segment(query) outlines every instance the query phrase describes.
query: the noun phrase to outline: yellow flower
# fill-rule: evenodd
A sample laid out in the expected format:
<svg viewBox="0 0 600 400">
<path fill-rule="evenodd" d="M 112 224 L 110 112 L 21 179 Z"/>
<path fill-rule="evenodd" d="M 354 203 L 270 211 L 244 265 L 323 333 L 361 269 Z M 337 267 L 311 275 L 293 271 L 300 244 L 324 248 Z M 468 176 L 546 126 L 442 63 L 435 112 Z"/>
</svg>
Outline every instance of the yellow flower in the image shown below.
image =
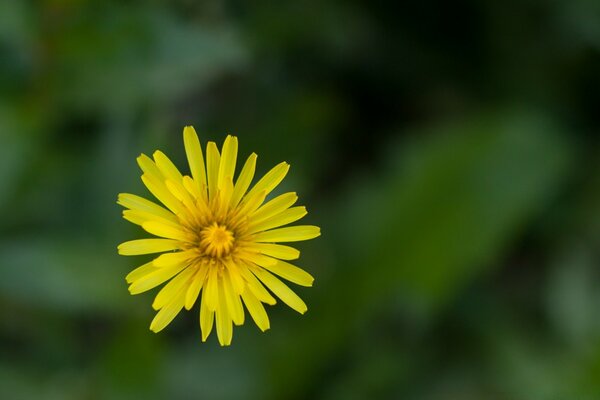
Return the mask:
<svg viewBox="0 0 600 400">
<path fill-rule="evenodd" d="M 320 228 L 310 225 L 283 227 L 302 218 L 307 212 L 304 206 L 293 206 L 297 199 L 296 193 L 284 193 L 265 203 L 265 199 L 287 174 L 290 165 L 283 162 L 274 167 L 248 191 L 254 176 L 257 154 L 250 154 L 234 184 L 238 144 L 237 137 L 227 136 L 220 154 L 215 142 L 208 142 L 206 150 L 206 167 L 198 137 L 193 127 L 184 127 L 184 144 L 192 176 L 184 176 L 162 152 L 156 151 L 152 159 L 142 154 L 137 160 L 143 172 L 142 180 L 148 189 L 165 207 L 135 195 L 124 193 L 118 195 L 118 203 L 128 209 L 122 212 L 125 219 L 140 226 L 149 233 L 161 237 L 128 241 L 118 246 L 119 255 L 134 255 L 164 253 L 152 261 L 130 272 L 126 277 L 131 294 L 139 294 L 169 281 L 158 293 L 152 305 L 158 311 L 149 328 L 157 333 L 167 326 L 184 307 L 189 311 L 201 295 L 199 316 L 203 342 L 209 337 L 216 316 L 216 329 L 220 344 L 224 346 L 231 344 L 233 329 L 232 324 L 240 325 L 244 323 L 244 304 L 255 323 L 263 332 L 271 327 L 263 303 L 271 305 L 277 303 L 271 292 L 293 309 L 303 314 L 308 309 L 302 299 L 273 274 L 302 286 L 312 286 L 314 278 L 303 270 L 287 262 L 299 258 L 299 250 L 276 242 L 293 242 L 311 239 L 320 235 Z"/>
</svg>

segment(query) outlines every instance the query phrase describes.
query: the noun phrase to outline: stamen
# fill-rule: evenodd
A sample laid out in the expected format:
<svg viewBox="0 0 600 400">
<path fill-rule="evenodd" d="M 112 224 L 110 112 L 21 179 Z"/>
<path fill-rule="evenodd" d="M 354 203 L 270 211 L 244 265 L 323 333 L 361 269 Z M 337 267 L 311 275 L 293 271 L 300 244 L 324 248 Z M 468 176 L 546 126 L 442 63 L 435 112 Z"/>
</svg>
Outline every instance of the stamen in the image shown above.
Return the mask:
<svg viewBox="0 0 600 400">
<path fill-rule="evenodd" d="M 200 233 L 200 246 L 206 255 L 213 257 L 220 258 L 227 255 L 231 252 L 235 240 L 233 233 L 224 226 L 214 222 L 213 224 L 203 229 Z"/>
</svg>

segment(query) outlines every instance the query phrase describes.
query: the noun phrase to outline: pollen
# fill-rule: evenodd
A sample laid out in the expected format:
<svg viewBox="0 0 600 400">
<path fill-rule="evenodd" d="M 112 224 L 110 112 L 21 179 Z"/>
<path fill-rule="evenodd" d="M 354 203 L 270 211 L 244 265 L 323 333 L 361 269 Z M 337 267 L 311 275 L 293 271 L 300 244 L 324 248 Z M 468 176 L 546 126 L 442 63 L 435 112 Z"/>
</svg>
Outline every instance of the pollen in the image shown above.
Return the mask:
<svg viewBox="0 0 600 400">
<path fill-rule="evenodd" d="M 200 233 L 200 247 L 207 256 L 215 258 L 220 258 L 229 255 L 234 245 L 234 234 L 224 226 L 215 223 L 203 229 Z"/>
</svg>

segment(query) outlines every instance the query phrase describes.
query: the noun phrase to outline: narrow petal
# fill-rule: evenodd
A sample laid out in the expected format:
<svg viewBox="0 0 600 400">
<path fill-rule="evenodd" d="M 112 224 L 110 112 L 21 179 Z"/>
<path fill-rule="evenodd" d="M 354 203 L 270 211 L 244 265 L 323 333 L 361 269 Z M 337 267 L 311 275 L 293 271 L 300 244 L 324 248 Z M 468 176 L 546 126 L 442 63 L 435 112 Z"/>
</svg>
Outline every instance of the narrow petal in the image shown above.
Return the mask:
<svg viewBox="0 0 600 400">
<path fill-rule="evenodd" d="M 238 205 L 240 201 L 246 192 L 251 183 L 254 176 L 256 164 L 257 156 L 254 152 L 248 158 L 243 167 L 237 180 L 235 184 L 233 193 L 230 201 L 230 205 L 233 209 Z"/>
<path fill-rule="evenodd" d="M 139 239 L 137 240 L 128 241 L 118 245 L 118 253 L 121 255 L 137 255 L 159 253 L 178 249 L 180 245 L 178 241 L 167 239 Z"/>
<path fill-rule="evenodd" d="M 223 275 L 223 282 L 224 296 L 226 300 L 229 313 L 235 325 L 242 325 L 244 322 L 244 313 L 240 297 L 239 295 L 235 293 L 229 272 L 227 269 Z"/>
<path fill-rule="evenodd" d="M 150 328 L 153 332 L 157 333 L 166 327 L 177 315 L 183 307 L 184 303 L 185 294 L 182 290 L 177 296 L 172 298 L 171 301 L 158 312 L 151 323 Z"/>
<path fill-rule="evenodd" d="M 303 314 L 307 311 L 307 307 L 303 300 L 286 285 L 270 273 L 263 269 L 258 267 L 253 267 L 252 271 L 272 292 L 291 308 L 302 314 Z"/>
<path fill-rule="evenodd" d="M 140 211 L 155 215 L 163 219 L 169 220 L 173 222 L 178 222 L 177 217 L 173 213 L 149 200 L 136 195 L 126 193 L 122 193 L 118 195 L 118 199 L 117 203 L 123 206 L 132 210 Z"/>
<path fill-rule="evenodd" d="M 239 269 L 241 274 L 244 279 L 246 283 L 246 287 L 262 302 L 272 305 L 276 304 L 276 300 L 266 289 L 263 285 L 252 273 L 248 268 L 249 267 L 244 266 Z M 244 290 L 244 293 L 248 292 L 248 290 Z"/>
<path fill-rule="evenodd" d="M 269 329 L 270 325 L 268 316 L 261 302 L 250 291 L 246 291 L 242 294 L 242 298 L 252 318 L 261 331 L 265 331 Z"/>
<path fill-rule="evenodd" d="M 156 267 L 168 267 L 176 265 L 190 261 L 196 254 L 192 251 L 177 251 L 179 252 L 166 253 L 161 255 L 154 260 L 153 263 Z"/>
<path fill-rule="evenodd" d="M 240 255 L 240 259 L 252 263 L 260 265 L 270 264 L 274 264 L 277 262 L 273 258 L 265 256 L 265 255 L 252 252 L 244 252 Z M 252 246 L 256 246 L 258 244 L 252 244 Z M 250 250 L 255 247 L 249 247 Z"/>
<path fill-rule="evenodd" d="M 202 341 L 205 342 L 212 330 L 214 322 L 214 311 L 209 310 L 208 305 L 208 300 L 207 291 L 206 289 L 202 291 L 202 296 L 200 308 L 200 326 L 202 334 Z"/>
<path fill-rule="evenodd" d="M 264 191 L 254 193 L 254 194 L 245 197 L 243 201 L 239 207 L 237 213 L 242 216 L 252 213 L 255 210 L 263 203 L 266 197 L 267 192 L 263 190 Z"/>
<path fill-rule="evenodd" d="M 232 281 L 234 292 L 240 295 L 244 290 L 245 285 L 244 280 L 241 275 L 239 270 L 240 268 L 233 260 L 229 259 L 225 259 L 224 262 Z"/>
<path fill-rule="evenodd" d="M 138 164 L 145 175 L 147 175 L 155 179 L 161 183 L 165 178 L 152 159 L 145 154 L 141 154 L 137 159 Z"/>
<path fill-rule="evenodd" d="M 182 182 L 182 175 L 175 165 L 171 161 L 163 152 L 158 150 L 154 152 L 153 156 L 157 167 L 161 172 L 165 179 L 169 179 L 178 182 Z"/>
<path fill-rule="evenodd" d="M 222 184 L 222 188 L 218 188 L 218 206 L 216 211 L 216 215 L 225 216 L 230 208 L 229 206 L 232 193 L 233 193 L 233 182 L 230 176 L 225 178 Z"/>
<path fill-rule="evenodd" d="M 185 189 L 196 199 L 201 198 L 203 202 L 206 202 L 206 190 L 204 185 L 203 187 L 204 191 L 200 189 L 194 180 L 190 177 L 186 175 L 183 179 L 182 183 Z"/>
<path fill-rule="evenodd" d="M 176 215 L 184 213 L 183 207 L 181 203 L 165 186 L 164 181 L 160 181 L 150 175 L 144 174 L 141 178 L 144 184 L 152 194 L 170 210 Z"/>
<path fill-rule="evenodd" d="M 222 346 L 227 346 L 231 344 L 233 330 L 231 316 L 228 309 L 226 301 L 224 288 L 222 279 L 220 279 L 218 289 L 218 302 L 216 315 L 217 329 L 217 333 L 219 341 Z"/>
<path fill-rule="evenodd" d="M 250 217 L 251 223 L 255 223 L 269 218 L 278 214 L 292 206 L 296 202 L 298 198 L 297 194 L 294 192 L 290 192 L 278 196 L 263 205 L 253 213 Z"/>
<path fill-rule="evenodd" d="M 205 291 L 205 296 L 203 296 L 203 301 L 206 299 L 207 306 L 210 311 L 216 311 L 218 302 L 218 277 L 216 268 L 212 265 L 208 273 Z"/>
<path fill-rule="evenodd" d="M 258 192 L 264 191 L 268 194 L 284 179 L 286 175 L 289 170 L 289 163 L 283 162 L 273 168 L 259 180 L 255 186 L 248 192 L 248 196 L 252 195 Z"/>
<path fill-rule="evenodd" d="M 194 268 L 186 268 L 186 269 L 169 281 L 158 293 L 152 305 L 155 310 L 159 310 L 169 303 L 170 303 L 172 299 L 178 297 L 181 292 L 186 292 L 190 282 L 190 280 L 196 272 Z"/>
<path fill-rule="evenodd" d="M 248 233 L 254 233 L 268 230 L 286 225 L 297 221 L 302 218 L 307 214 L 307 209 L 303 206 L 299 206 L 290 208 L 276 215 L 255 224 L 251 224 L 248 228 Z"/>
<path fill-rule="evenodd" d="M 313 285 L 314 279 L 309 273 L 298 267 L 281 260 L 277 260 L 277 264 L 268 265 L 262 267 L 289 281 L 297 284 L 303 286 L 309 287 Z"/>
<path fill-rule="evenodd" d="M 193 197 L 183 185 L 183 177 L 181 183 L 178 183 L 168 178 L 165 182 L 165 186 L 170 193 L 182 203 L 183 203 L 188 210 L 192 213 L 195 211 L 195 200 Z"/>
<path fill-rule="evenodd" d="M 208 142 L 207 147 L 207 175 L 208 183 L 209 199 L 212 200 L 216 196 L 218 185 L 218 174 L 220 162 L 220 155 L 216 145 L 214 142 Z"/>
<path fill-rule="evenodd" d="M 158 268 L 154 266 L 152 262 L 149 262 L 131 271 L 125 278 L 127 283 L 132 283 L 132 282 L 141 278 L 151 273 L 156 271 Z"/>
<path fill-rule="evenodd" d="M 123 218 L 128 221 L 134 224 L 139 225 L 141 226 L 143 223 L 148 221 L 148 219 L 143 217 L 133 210 L 124 210 L 122 214 Z"/>
<path fill-rule="evenodd" d="M 280 259 L 287 260 L 293 260 L 299 258 L 300 252 L 296 249 L 292 247 L 283 245 L 268 243 L 253 243 L 249 248 L 249 250 L 253 250 L 265 255 Z"/>
<path fill-rule="evenodd" d="M 307 240 L 320 236 L 320 228 L 315 226 L 305 225 L 298 225 L 300 226 L 285 227 L 259 233 L 254 236 L 254 240 L 257 242 L 291 242 Z"/>
<path fill-rule="evenodd" d="M 190 241 L 192 238 L 188 233 L 181 228 L 176 228 L 171 225 L 169 225 L 156 221 L 148 221 L 142 225 L 143 229 L 150 233 L 160 237 L 177 240 L 184 242 Z"/>
<path fill-rule="evenodd" d="M 140 278 L 136 280 L 129 286 L 129 290 L 131 294 L 138 294 L 144 292 L 153 288 L 161 284 L 170 279 L 188 266 L 185 264 L 181 264 L 170 267 L 163 268 L 159 268 L 155 271 Z"/>
<path fill-rule="evenodd" d="M 184 144 L 187 157 L 193 179 L 199 192 L 203 194 L 205 201 L 206 199 L 206 189 L 207 185 L 205 165 L 201 146 L 198 137 L 194 128 L 190 126 L 186 126 L 184 129 Z"/>
<path fill-rule="evenodd" d="M 138 210 L 133 210 L 123 210 L 123 218 L 137 225 L 143 225 L 143 223 L 150 221 L 157 221 L 177 228 L 180 224 L 171 220 L 165 219 L 156 215 L 156 214 L 144 211 Z"/>
<path fill-rule="evenodd" d="M 226 181 L 231 181 L 234 175 L 237 158 L 238 144 L 237 137 L 228 135 L 225 140 L 223 145 L 218 175 L 218 189 L 222 191 L 224 190 Z"/>
<path fill-rule="evenodd" d="M 190 310 L 193 306 L 197 299 L 201 289 L 204 283 L 205 279 L 208 269 L 208 265 L 201 265 L 197 267 L 197 271 L 186 293 L 185 306 L 186 310 Z"/>
</svg>

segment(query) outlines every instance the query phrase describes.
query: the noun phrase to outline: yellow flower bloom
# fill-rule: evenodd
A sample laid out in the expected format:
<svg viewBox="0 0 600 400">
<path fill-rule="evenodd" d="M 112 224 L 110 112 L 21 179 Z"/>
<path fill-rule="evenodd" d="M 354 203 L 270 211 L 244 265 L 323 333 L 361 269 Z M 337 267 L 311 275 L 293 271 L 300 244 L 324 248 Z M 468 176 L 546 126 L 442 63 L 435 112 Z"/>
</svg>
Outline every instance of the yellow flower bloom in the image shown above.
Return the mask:
<svg viewBox="0 0 600 400">
<path fill-rule="evenodd" d="M 231 344 L 233 330 L 232 323 L 241 326 L 244 322 L 244 304 L 257 326 L 264 332 L 270 325 L 263 303 L 271 305 L 277 303 L 271 292 L 293 309 L 303 314 L 308 309 L 302 299 L 274 275 L 303 286 L 312 286 L 313 276 L 286 261 L 299 258 L 299 251 L 292 247 L 276 243 L 307 240 L 320 236 L 320 228 L 310 225 L 283 227 L 302 218 L 307 212 L 304 206 L 293 206 L 297 199 L 296 193 L 285 193 L 265 202 L 266 197 L 283 180 L 290 166 L 283 162 L 274 167 L 249 190 L 254 175 L 257 156 L 253 153 L 248 158 L 234 184 L 238 145 L 237 137 L 227 136 L 220 154 L 215 142 L 208 142 L 206 150 L 206 166 L 199 140 L 193 127 L 185 127 L 183 132 L 185 148 L 192 176 L 184 176 L 162 152 L 156 151 L 152 159 L 142 154 L 137 160 L 143 172 L 142 180 L 148 189 L 165 207 L 135 195 L 124 193 L 118 195 L 118 204 L 124 206 L 123 217 L 159 238 L 142 239 L 125 242 L 118 246 L 119 255 L 134 255 L 163 253 L 152 261 L 130 272 L 126 277 L 131 294 L 138 294 L 169 281 L 158 293 L 152 305 L 158 311 L 150 326 L 151 331 L 158 332 L 167 326 L 184 307 L 189 311 L 200 297 L 200 324 L 203 342 L 210 335 L 216 317 L 216 329 L 220 344 L 224 346 Z"/>
</svg>

